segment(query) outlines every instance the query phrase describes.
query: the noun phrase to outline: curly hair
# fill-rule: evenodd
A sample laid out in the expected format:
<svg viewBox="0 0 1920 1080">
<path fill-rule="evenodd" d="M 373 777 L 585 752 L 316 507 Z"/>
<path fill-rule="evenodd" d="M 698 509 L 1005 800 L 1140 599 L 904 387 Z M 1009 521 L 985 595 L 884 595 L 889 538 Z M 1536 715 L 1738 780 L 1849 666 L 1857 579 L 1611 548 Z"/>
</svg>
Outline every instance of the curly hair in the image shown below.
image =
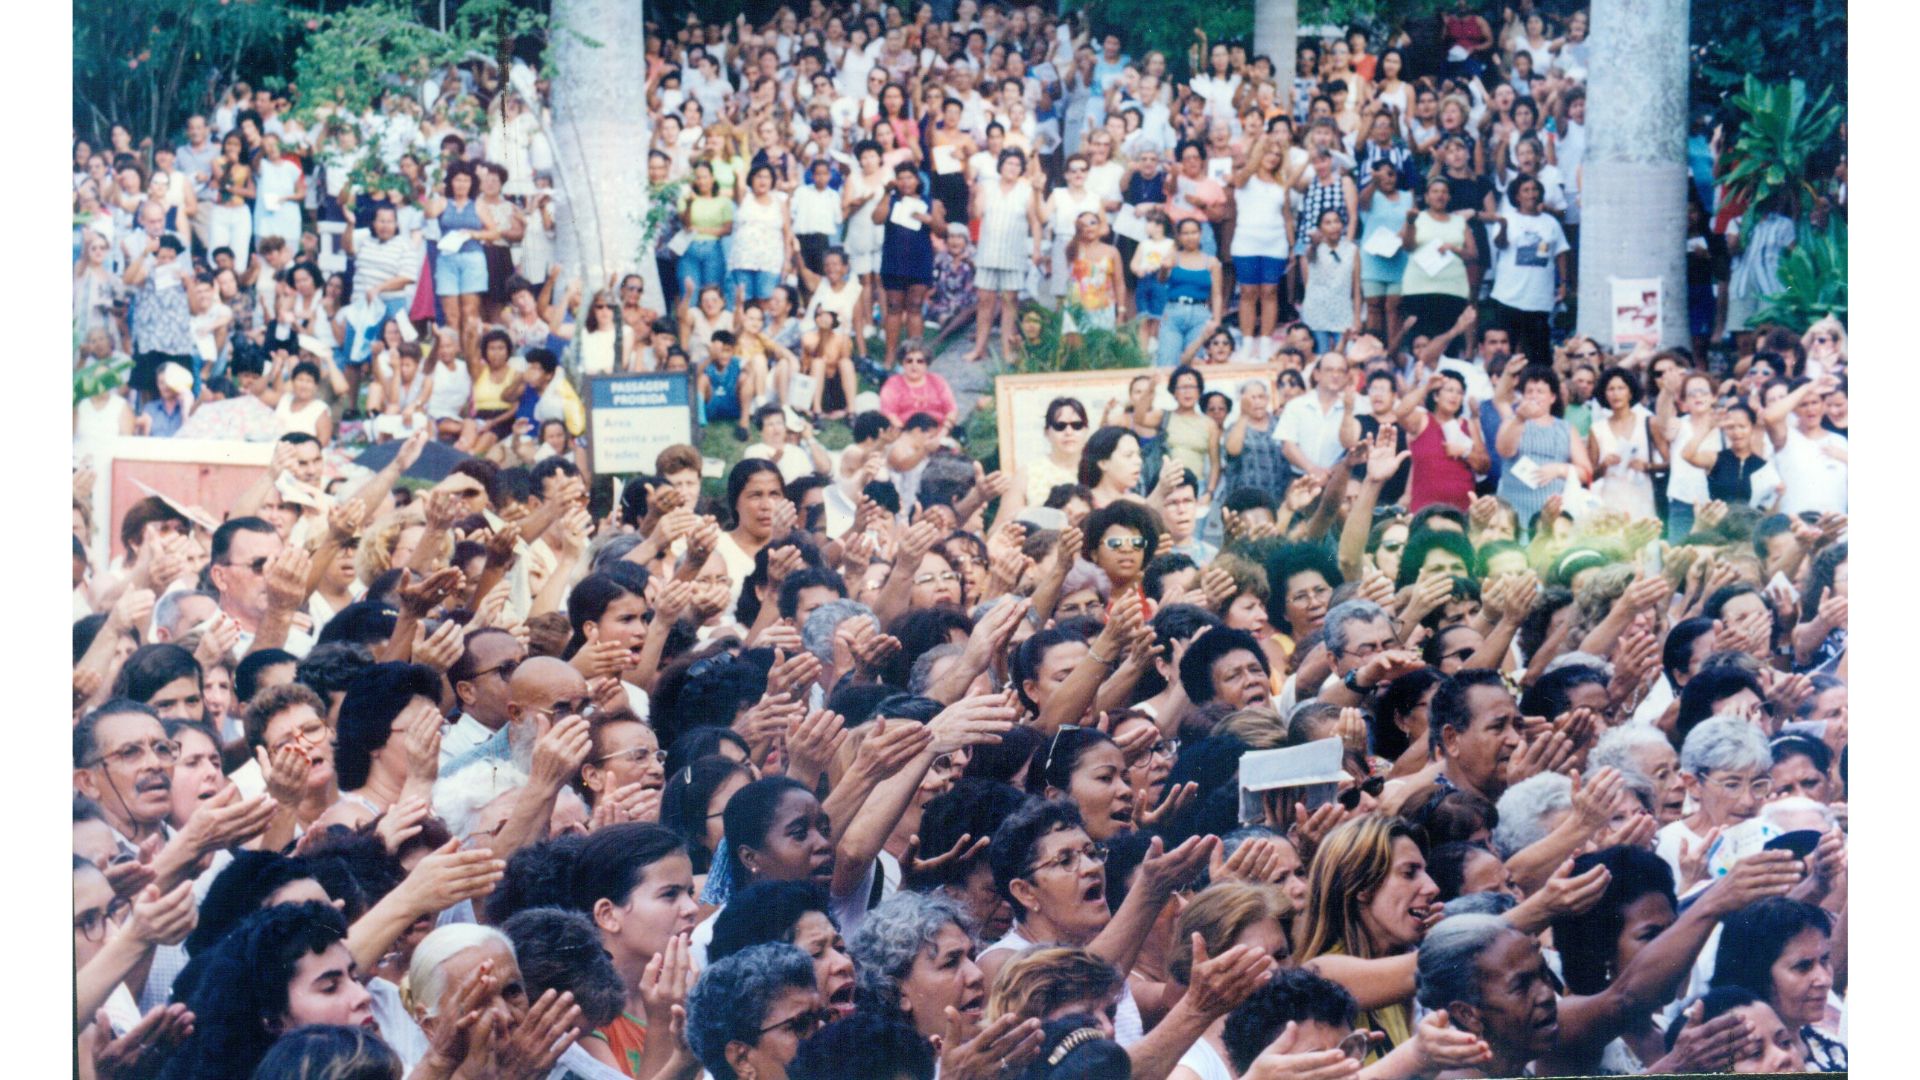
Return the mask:
<svg viewBox="0 0 1920 1080">
<path fill-rule="evenodd" d="M 695 984 L 686 1001 L 685 1040 L 702 1064 L 718 1080 L 736 1080 L 737 1075 L 726 1059 L 726 1049 L 733 1041 L 757 1046 L 768 1011 L 781 995 L 790 990 L 816 990 L 815 970 L 811 959 L 794 945 L 779 943 L 755 945 L 709 966 Z"/>
<path fill-rule="evenodd" d="M 397 541 L 404 530 L 412 526 L 426 526 L 425 509 L 417 502 L 382 517 L 364 532 L 355 555 L 355 574 L 361 584 L 370 587 L 381 574 L 393 568 L 392 560 Z M 451 558 L 455 544 L 451 533 L 440 536 L 436 558 L 443 562 Z"/>
<path fill-rule="evenodd" d="M 195 1034 L 176 1053 L 164 1075 L 179 1078 L 222 1075 L 249 1075 L 280 1035 L 278 1029 L 289 1008 L 289 985 L 300 961 L 345 941 L 347 921 L 335 907 L 315 900 L 297 904 L 278 905 L 255 912 L 239 922 L 213 950 L 188 1002 L 195 1018 Z"/>
<path fill-rule="evenodd" d="M 944 895 L 899 891 L 868 913 L 847 944 L 858 970 L 856 1007 L 898 1010 L 901 996 L 900 982 L 907 977 L 920 953 L 931 948 L 936 935 L 949 924 L 957 926 L 972 939 L 975 929 L 971 915 L 956 901 Z"/>
<path fill-rule="evenodd" d="M 1117 998 L 1124 982 L 1123 974 L 1102 958 L 1082 948 L 1039 946 L 1024 950 L 1001 968 L 988 992 L 985 1019 L 990 1023 L 1004 1015 L 1043 1020 L 1064 1006 L 1076 1003 Z"/>
</svg>

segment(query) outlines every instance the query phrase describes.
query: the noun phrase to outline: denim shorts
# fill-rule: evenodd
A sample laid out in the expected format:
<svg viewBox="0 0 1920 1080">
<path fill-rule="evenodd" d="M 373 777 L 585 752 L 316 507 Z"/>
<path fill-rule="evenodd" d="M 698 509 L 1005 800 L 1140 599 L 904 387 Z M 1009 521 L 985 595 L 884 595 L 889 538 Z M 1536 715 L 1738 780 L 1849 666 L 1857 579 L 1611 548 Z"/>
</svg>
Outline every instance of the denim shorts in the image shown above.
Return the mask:
<svg viewBox="0 0 1920 1080">
<path fill-rule="evenodd" d="M 690 298 L 697 298 L 698 291 L 709 285 L 726 286 L 726 261 L 723 246 L 719 239 L 709 237 L 692 240 L 687 250 L 678 260 L 678 271 Z"/>
<path fill-rule="evenodd" d="M 771 297 L 776 287 L 780 284 L 781 276 L 777 271 L 761 271 L 741 269 L 734 269 L 728 272 L 728 289 L 729 295 L 736 288 L 740 290 L 745 301 L 764 300 Z"/>
<path fill-rule="evenodd" d="M 1284 258 L 1269 256 L 1232 256 L 1232 262 L 1236 279 L 1240 285 L 1263 286 L 1278 285 L 1284 281 L 1287 263 Z"/>
<path fill-rule="evenodd" d="M 1139 280 L 1136 291 L 1135 300 L 1139 315 L 1143 317 L 1158 318 L 1163 314 L 1167 303 L 1167 285 L 1155 275 L 1149 275 Z"/>
<path fill-rule="evenodd" d="M 471 249 L 452 254 L 440 253 L 434 269 L 434 280 L 436 296 L 447 296 L 485 294 L 488 286 L 488 273 L 484 251 L 477 243 Z"/>
</svg>

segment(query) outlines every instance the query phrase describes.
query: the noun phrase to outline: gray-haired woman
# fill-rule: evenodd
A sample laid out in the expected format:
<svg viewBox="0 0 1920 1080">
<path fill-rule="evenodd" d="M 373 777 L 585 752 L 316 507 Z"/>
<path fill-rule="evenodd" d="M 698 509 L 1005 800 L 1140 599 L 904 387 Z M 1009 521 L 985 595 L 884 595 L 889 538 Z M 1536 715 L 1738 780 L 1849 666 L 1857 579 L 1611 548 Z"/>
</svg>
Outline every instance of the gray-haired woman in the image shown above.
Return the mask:
<svg viewBox="0 0 1920 1080">
<path fill-rule="evenodd" d="M 859 1008 L 880 1008 L 906 1013 L 923 1036 L 946 1036 L 948 1029 L 947 1008 L 957 1010 L 970 1035 L 978 1030 L 985 1013 L 986 983 L 977 963 L 971 916 L 955 901 L 942 895 L 901 891 L 870 911 L 847 945 L 860 971 L 856 999 Z"/>
<path fill-rule="evenodd" d="M 715 1080 L 785 1080 L 787 1068 L 801 1043 L 832 1019 L 817 988 L 812 961 L 799 948 L 782 942 L 753 946 L 717 962 L 703 972 L 687 1000 L 686 1039 L 694 1053 Z"/>
</svg>

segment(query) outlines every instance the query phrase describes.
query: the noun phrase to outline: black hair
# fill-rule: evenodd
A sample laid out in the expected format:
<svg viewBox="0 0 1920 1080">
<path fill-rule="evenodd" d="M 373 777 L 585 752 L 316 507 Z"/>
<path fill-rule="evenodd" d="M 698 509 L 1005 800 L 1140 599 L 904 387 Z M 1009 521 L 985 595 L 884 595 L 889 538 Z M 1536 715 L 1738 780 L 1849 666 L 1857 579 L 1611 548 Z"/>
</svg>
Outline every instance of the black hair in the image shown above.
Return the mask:
<svg viewBox="0 0 1920 1080">
<path fill-rule="evenodd" d="M 1768 697 L 1757 676 L 1742 667 L 1733 665 L 1707 665 L 1694 675 L 1680 692 L 1678 713 L 1670 739 L 1677 752 L 1683 746 L 1686 736 L 1700 723 L 1714 716 L 1719 703 L 1745 690 L 1752 692 L 1756 699 L 1764 702 Z"/>
<path fill-rule="evenodd" d="M 1340 984 L 1304 968 L 1289 968 L 1278 971 L 1273 978 L 1227 1016 L 1221 1038 L 1236 1071 L 1244 1074 L 1289 1023 L 1319 1023 L 1331 1028 L 1353 1028 L 1359 1007 L 1351 993 Z"/>
<path fill-rule="evenodd" d="M 1119 499 L 1104 507 L 1091 511 L 1083 522 L 1083 556 L 1091 561 L 1103 541 L 1106 532 L 1116 526 L 1133 529 L 1145 539 L 1146 545 L 1143 554 L 1142 565 L 1153 558 L 1158 548 L 1161 531 L 1158 515 L 1143 505 L 1126 499 Z"/>
<path fill-rule="evenodd" d="M 1465 875 L 1468 863 L 1479 853 L 1498 860 L 1499 856 L 1484 844 L 1454 840 L 1435 845 L 1426 855 L 1427 872 L 1438 888 L 1438 900 L 1443 903 L 1453 900 L 1463 894 L 1465 886 Z"/>
<path fill-rule="evenodd" d="M 1233 651 L 1248 650 L 1270 674 L 1270 665 L 1257 639 L 1247 631 L 1222 626 L 1198 637 L 1189 645 L 1180 663 L 1179 677 L 1190 702 L 1196 706 L 1204 705 L 1214 699 L 1213 666 Z"/>
<path fill-rule="evenodd" d="M 752 782 L 742 788 L 728 801 L 723 817 L 725 838 L 730 849 L 732 879 L 740 889 L 754 880 L 740 855 L 745 848 L 759 849 L 765 846 L 774 815 L 783 799 L 791 792 L 799 792 L 813 798 L 813 793 L 799 782 L 784 776 L 770 776 Z"/>
<path fill-rule="evenodd" d="M 789 574 L 781 584 L 777 605 L 781 618 L 790 620 L 796 617 L 801 592 L 809 588 L 828 588 L 843 600 L 848 594 L 846 584 L 839 574 L 828 568 L 809 566 Z"/>
<path fill-rule="evenodd" d="M 1782 897 L 1772 897 L 1755 902 L 1724 918 L 1721 923 L 1722 930 L 1710 987 L 1732 986 L 1742 988 L 1769 1002 L 1775 998 L 1771 969 L 1791 939 L 1811 929 L 1824 937 L 1831 937 L 1833 924 L 1831 915 L 1815 905 Z"/>
<path fill-rule="evenodd" d="M 740 524 L 737 511 L 737 504 L 742 494 L 753 477 L 763 473 L 771 473 L 784 491 L 784 481 L 776 464 L 770 460 L 758 458 L 745 458 L 735 464 L 728 475 L 724 508 L 732 526 L 737 528 Z"/>
<path fill-rule="evenodd" d="M 601 942 L 598 927 L 585 915 L 555 907 L 537 907 L 520 911 L 500 924 L 500 929 L 510 938 L 529 1000 L 536 1000 L 547 991 L 570 992 L 581 1011 L 581 1029 L 588 1030 L 603 1027 L 619 1018 L 625 1003 L 625 984 Z"/>
<path fill-rule="evenodd" d="M 852 421 L 852 436 L 855 443 L 864 443 L 880 437 L 893 426 L 889 417 L 878 409 L 856 415 Z"/>
<path fill-rule="evenodd" d="M 901 508 L 901 498 L 895 485 L 889 480 L 874 480 L 864 486 L 862 493 L 865 497 L 871 499 L 890 515 L 899 515 Z"/>
<path fill-rule="evenodd" d="M 998 743 L 988 743 L 975 746 L 962 778 L 999 782 L 1009 785 L 1029 763 L 1045 738 L 1032 725 L 1020 724 L 1005 732 Z"/>
<path fill-rule="evenodd" d="M 1031 794 L 1042 795 L 1050 788 L 1065 795 L 1069 791 L 1073 772 L 1086 754 L 1101 746 L 1117 747 L 1112 738 L 1105 733 L 1094 728 L 1062 726 L 1048 739 L 1040 752 L 1038 767 L 1029 770 L 1026 787 Z"/>
<path fill-rule="evenodd" d="M 1584 685 L 1608 686 L 1609 680 L 1607 674 L 1602 668 L 1581 664 L 1569 664 L 1547 672 L 1525 691 L 1517 705 L 1523 715 L 1556 718 L 1568 712 L 1572 707 L 1570 697 L 1573 690 Z"/>
<path fill-rule="evenodd" d="M 318 638 L 320 644 L 341 642 L 372 646 L 384 645 L 391 637 L 398 622 L 398 612 L 394 607 L 373 599 L 365 599 L 349 604 L 327 621 Z"/>
<path fill-rule="evenodd" d="M 1421 527 L 1417 521 L 1410 525 L 1409 537 L 1396 576 L 1395 589 L 1403 589 L 1417 582 L 1421 567 L 1433 550 L 1442 549 L 1455 554 L 1460 560 L 1462 567 L 1469 570 L 1477 564 L 1473 546 L 1465 534 Z"/>
<path fill-rule="evenodd" d="M 1013 653 L 1009 667 L 1009 678 L 1025 708 L 1037 713 L 1039 706 L 1029 695 L 1025 687 L 1026 682 L 1037 678 L 1047 652 L 1059 645 L 1073 642 L 1086 643 L 1087 638 L 1072 627 L 1056 626 L 1038 631 L 1027 638 Z"/>
<path fill-rule="evenodd" d="M 1482 687 L 1505 689 L 1505 681 L 1498 672 L 1484 669 L 1463 669 L 1446 679 L 1435 693 L 1429 709 L 1429 738 L 1430 756 L 1437 759 L 1443 745 L 1442 730 L 1451 728 L 1464 733 L 1471 726 L 1472 716 L 1468 700 L 1471 689 Z"/>
<path fill-rule="evenodd" d="M 295 673 L 295 681 L 311 689 L 325 701 L 329 701 L 331 694 L 345 691 L 355 678 L 374 665 L 372 653 L 365 645 L 345 642 L 314 646 L 304 660 L 298 660 Z M 256 672 L 272 665 L 274 661 L 261 665 Z M 236 693 L 239 685 L 236 672 Z M 289 653 L 285 659 L 294 659 Z"/>
<path fill-rule="evenodd" d="M 342 913 L 351 925 L 403 881 L 405 875 L 396 857 L 389 853 L 383 841 L 370 830 L 349 830 L 346 826 L 335 824 L 309 839 L 303 852 L 315 879 L 330 897 L 342 906 Z"/>
<path fill-rule="evenodd" d="M 72 630 L 72 655 L 73 663 L 77 664 L 90 649 L 99 632 L 105 625 L 108 619 L 108 613 L 94 613 L 75 621 Z M 130 632 L 122 632 L 130 636 Z"/>
<path fill-rule="evenodd" d="M 1773 763 L 1777 766 L 1796 756 L 1807 758 L 1812 767 L 1824 777 L 1830 773 L 1833 762 L 1833 754 L 1829 747 L 1818 739 L 1808 735 L 1788 734 L 1772 739 L 1771 746 Z"/>
<path fill-rule="evenodd" d="M 793 943 L 795 927 L 802 916 L 810 912 L 819 912 L 833 922 L 826 890 L 816 883 L 799 881 L 759 881 L 736 893 L 715 917 L 707 957 L 709 963 L 716 962 L 753 945 L 771 942 Z"/>
<path fill-rule="evenodd" d="M 402 1080 L 404 1069 L 402 1060 L 377 1033 L 365 1026 L 318 1024 L 303 1026 L 287 1033 L 271 1045 L 252 1074 L 252 1080 L 307 1080 L 323 1076 L 328 1080 Z"/>
<path fill-rule="evenodd" d="M 304 859 L 271 852 L 242 849 L 233 852 L 232 860 L 213 878 L 199 907 L 198 920 L 182 944 L 189 957 L 204 954 L 220 942 L 232 928 L 248 915 L 261 909 L 272 895 L 287 884 L 312 878 L 312 871 Z"/>
<path fill-rule="evenodd" d="M 689 677 L 680 689 L 671 718 L 655 713 L 654 722 L 662 738 L 670 743 L 690 727 L 700 725 L 731 726 L 741 711 L 756 703 L 767 692 L 767 669 L 737 657 L 716 659 L 716 664 Z"/>
<path fill-rule="evenodd" d="M 1156 601 L 1160 600 L 1163 594 L 1162 580 L 1168 575 L 1197 568 L 1197 563 L 1189 556 L 1175 551 L 1154 556 L 1143 571 L 1142 586 L 1146 596 Z"/>
<path fill-rule="evenodd" d="M 442 676 L 426 665 L 387 661 L 370 667 L 355 677 L 341 702 L 336 730 L 335 769 L 341 791 L 356 790 L 366 784 L 372 765 L 372 753 L 387 745 L 394 722 L 415 696 L 438 702 Z"/>
<path fill-rule="evenodd" d="M 971 636 L 974 622 L 958 609 L 945 604 L 912 610 L 898 617 L 887 627 L 886 632 L 900 641 L 902 647 L 893 653 L 880 673 L 881 681 L 891 687 L 904 690 L 909 686 L 913 661 L 926 651 L 948 642 L 953 632 Z"/>
<path fill-rule="evenodd" d="M 278 535 L 274 526 L 258 516 L 246 516 L 229 519 L 213 532 L 211 541 L 209 562 L 203 573 L 202 587 L 211 587 L 211 571 L 213 567 L 227 564 L 233 540 L 237 533 L 244 532 Z"/>
<path fill-rule="evenodd" d="M 1611 981 L 1619 936 L 1624 928 L 1624 910 L 1647 894 L 1663 896 L 1670 906 L 1677 906 L 1673 869 L 1666 861 L 1649 850 L 1621 845 L 1576 856 L 1572 873 L 1583 874 L 1597 865 L 1606 867 L 1611 879 L 1597 904 L 1577 914 L 1564 914 L 1553 919 L 1553 940 L 1560 951 L 1563 977 L 1570 992 L 1585 995 L 1602 993 Z"/>
<path fill-rule="evenodd" d="M 848 729 L 857 728 L 874 718 L 883 703 L 900 694 L 901 687 L 878 683 L 855 683 L 844 681 L 827 698 L 827 708 L 844 718 Z"/>
<path fill-rule="evenodd" d="M 1027 909 L 1011 894 L 1011 882 L 1029 875 L 1035 850 L 1042 838 L 1057 831 L 1085 828 L 1078 807 L 1069 799 L 1042 800 L 1034 798 L 1005 819 L 994 833 L 988 847 L 988 858 L 993 870 L 996 889 L 1011 905 L 1017 919 L 1024 917 Z"/>
<path fill-rule="evenodd" d="M 1375 754 L 1390 761 L 1396 760 L 1411 748 L 1411 735 L 1399 726 L 1400 718 L 1411 714 L 1431 687 L 1446 678 L 1431 667 L 1423 667 L 1398 677 L 1389 683 L 1369 719 L 1370 740 Z"/>
<path fill-rule="evenodd" d="M 288 987 L 300 960 L 325 951 L 346 938 L 347 921 L 332 905 L 310 901 L 262 909 L 247 916 L 213 949 L 187 1000 L 195 1019 L 195 1032 L 169 1062 L 165 1075 L 176 1078 L 249 1075 L 279 1036 L 277 1027 L 289 1008 Z"/>
<path fill-rule="evenodd" d="M 852 1076 L 888 1077 L 892 1080 L 933 1080 L 936 1073 L 934 1048 L 905 1014 L 883 1009 L 864 1009 L 828 1025 L 802 1043 L 786 1071 L 790 1080 L 832 1080 Z"/>
<path fill-rule="evenodd" d="M 485 900 L 485 913 L 489 922 L 497 926 L 524 910 L 557 904 L 564 905 L 570 893 L 574 868 L 580 848 L 585 844 L 586 836 L 568 834 L 521 847 L 510 856 L 500 884 Z"/>
<path fill-rule="evenodd" d="M 572 908 L 590 915 L 599 900 L 606 899 L 621 907 L 640 884 L 647 868 L 673 855 L 685 853 L 685 844 L 677 833 L 660 825 L 631 822 L 603 826 L 590 834 L 575 856 L 568 897 Z"/>
<path fill-rule="evenodd" d="M 146 703 L 169 684 L 182 678 L 192 678 L 196 686 L 202 685 L 202 669 L 192 653 L 180 645 L 169 643 L 157 643 L 140 646 L 125 661 L 111 691 L 112 697 L 122 697 Z"/>
<path fill-rule="evenodd" d="M 1059 396 L 1049 401 L 1044 414 L 1044 424 L 1051 428 L 1060 410 L 1067 410 L 1075 412 L 1083 425 L 1090 423 L 1085 405 L 1075 397 Z"/>
<path fill-rule="evenodd" d="M 1557 612 L 1573 602 L 1573 595 L 1570 589 L 1557 585 L 1543 588 L 1537 593 L 1533 606 L 1525 618 L 1516 636 L 1523 655 L 1533 657 L 1543 645 L 1551 627 L 1552 620 Z"/>
<path fill-rule="evenodd" d="M 968 775 L 960 777 L 949 790 L 927 801 L 923 809 L 918 833 L 922 850 L 937 853 L 950 850 L 964 837 L 978 839 L 992 836 L 1002 822 L 1028 801 L 1028 796 L 1009 784 Z M 986 856 L 983 852 L 971 859 L 950 861 L 919 873 L 906 873 L 901 888 L 917 891 L 929 891 L 943 885 L 961 886 Z"/>
<path fill-rule="evenodd" d="M 1042 1028 L 1043 1041 L 1041 1055 L 1020 1076 L 1020 1080 L 1112 1080 L 1131 1076 L 1131 1063 L 1126 1051 L 1116 1042 L 1104 1037 L 1087 1038 L 1079 1033 L 1099 1031 L 1098 1022 L 1090 1015 L 1074 1014 L 1047 1021 Z"/>
<path fill-rule="evenodd" d="M 1138 439 L 1129 428 L 1118 426 L 1107 426 L 1099 429 L 1090 436 L 1083 448 L 1077 475 L 1078 482 L 1090 489 L 1098 485 L 1101 478 L 1100 465 L 1115 454 L 1123 439 Z"/>
<path fill-rule="evenodd" d="M 73 726 L 72 737 L 73 768 L 88 767 L 82 763 L 90 762 L 98 748 L 95 732 L 100 721 L 112 716 L 132 714 L 142 715 L 158 721 L 158 716 L 150 706 L 126 698 L 113 698 L 85 715 Z"/>
<path fill-rule="evenodd" d="M 796 529 L 783 538 L 766 543 L 754 556 L 752 569 L 745 578 L 734 615 L 742 626 L 752 626 L 758 620 L 762 606 L 760 590 L 765 587 L 770 575 L 769 564 L 772 556 L 789 547 L 796 549 L 802 557 L 804 568 L 821 568 L 825 566 L 825 559 L 804 532 Z"/>
<path fill-rule="evenodd" d="M 627 596 L 640 596 L 645 583 L 637 590 L 618 576 L 604 570 L 590 574 L 575 585 L 567 596 L 567 613 L 572 632 L 565 650 L 566 657 L 570 658 L 586 644 L 584 629 L 586 622 L 599 622 L 613 602 Z"/>
<path fill-rule="evenodd" d="M 1291 626 L 1286 614 L 1287 582 L 1295 575 L 1307 572 L 1318 572 L 1330 589 L 1339 588 L 1346 581 L 1334 556 L 1326 547 L 1309 543 L 1292 543 L 1279 546 L 1268 553 L 1263 561 L 1270 589 L 1266 603 L 1270 625 L 1296 636 L 1302 632 Z"/>
</svg>

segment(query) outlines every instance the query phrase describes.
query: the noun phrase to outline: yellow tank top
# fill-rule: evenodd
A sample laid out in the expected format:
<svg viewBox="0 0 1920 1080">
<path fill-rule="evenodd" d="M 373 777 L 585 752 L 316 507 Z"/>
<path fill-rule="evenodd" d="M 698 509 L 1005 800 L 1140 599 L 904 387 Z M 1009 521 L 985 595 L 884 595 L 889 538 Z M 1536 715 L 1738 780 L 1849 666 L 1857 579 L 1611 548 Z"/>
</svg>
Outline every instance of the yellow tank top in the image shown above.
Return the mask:
<svg viewBox="0 0 1920 1080">
<path fill-rule="evenodd" d="M 506 379 L 496 381 L 490 368 L 483 367 L 474 380 L 472 396 L 475 410 L 479 412 L 497 412 L 510 407 L 503 396 L 504 391 L 513 379 L 510 369 Z"/>
</svg>

